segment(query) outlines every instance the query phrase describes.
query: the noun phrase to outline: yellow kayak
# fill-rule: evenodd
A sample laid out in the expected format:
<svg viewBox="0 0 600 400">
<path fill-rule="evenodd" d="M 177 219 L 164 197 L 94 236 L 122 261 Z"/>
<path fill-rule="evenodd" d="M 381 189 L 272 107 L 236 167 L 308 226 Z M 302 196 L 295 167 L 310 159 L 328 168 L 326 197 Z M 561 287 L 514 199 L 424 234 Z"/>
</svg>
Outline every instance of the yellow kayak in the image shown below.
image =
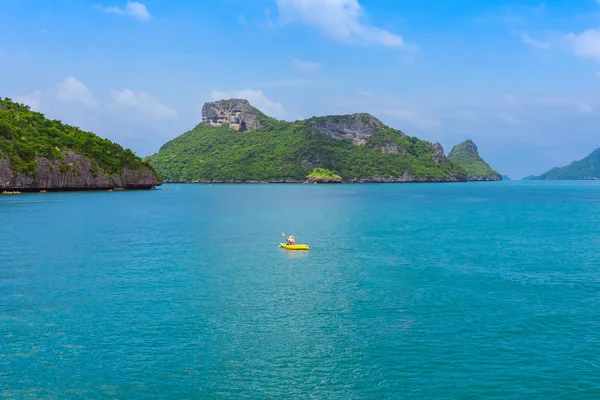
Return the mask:
<svg viewBox="0 0 600 400">
<path fill-rule="evenodd" d="M 301 244 L 289 245 L 284 243 L 280 243 L 280 246 L 285 249 L 292 250 L 308 250 L 309 248 L 309 246 L 305 244 Z"/>
</svg>

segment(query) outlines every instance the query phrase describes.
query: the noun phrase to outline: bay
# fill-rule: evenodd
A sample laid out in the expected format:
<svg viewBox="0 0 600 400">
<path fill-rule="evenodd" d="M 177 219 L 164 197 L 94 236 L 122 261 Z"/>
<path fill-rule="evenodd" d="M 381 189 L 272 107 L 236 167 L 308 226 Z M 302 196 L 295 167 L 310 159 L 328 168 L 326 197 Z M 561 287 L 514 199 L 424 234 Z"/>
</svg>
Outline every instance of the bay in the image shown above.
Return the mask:
<svg viewBox="0 0 600 400">
<path fill-rule="evenodd" d="M 0 399 L 122 398 L 201 399 L 210 398 L 325 398 L 329 399 L 438 398 L 599 399 L 600 393 L 600 184 L 596 182 L 510 182 L 492 183 L 323 185 L 167 185 L 152 191 L 26 194 L 0 197 Z M 309 252 L 291 252 L 278 248 L 284 232 L 311 246 Z"/>
</svg>

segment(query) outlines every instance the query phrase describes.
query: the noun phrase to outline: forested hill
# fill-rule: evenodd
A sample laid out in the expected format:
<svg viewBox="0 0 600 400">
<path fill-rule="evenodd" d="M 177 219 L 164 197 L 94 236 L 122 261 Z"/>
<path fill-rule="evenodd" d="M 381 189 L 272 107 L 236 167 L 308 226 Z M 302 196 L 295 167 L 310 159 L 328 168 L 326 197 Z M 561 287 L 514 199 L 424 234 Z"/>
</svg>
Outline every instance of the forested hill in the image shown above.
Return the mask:
<svg viewBox="0 0 600 400">
<path fill-rule="evenodd" d="M 150 188 L 161 184 L 161 179 L 150 164 L 138 157 L 130 150 L 108 140 L 56 120 L 47 119 L 42 113 L 31 111 L 28 106 L 15 102 L 8 98 L 0 99 L 0 189 L 36 190 L 34 189 L 67 190 L 117 188 Z"/>
<path fill-rule="evenodd" d="M 600 148 L 594 151 L 582 160 L 575 161 L 568 165 L 567 166 L 554 168 L 547 172 L 532 179 L 541 180 L 595 180 L 600 179 Z"/>
<path fill-rule="evenodd" d="M 205 104 L 202 111 L 203 117 L 200 124 L 162 146 L 159 152 L 147 158 L 167 182 L 236 182 L 259 181 L 282 182 L 302 182 L 312 173 L 336 177 L 334 181 L 355 182 L 433 182 L 464 181 L 468 178 L 465 169 L 448 160 L 439 144 L 417 139 L 387 126 L 369 114 L 359 114 L 319 117 L 292 122 L 281 121 L 268 117 L 243 99 L 231 99 Z"/>
</svg>

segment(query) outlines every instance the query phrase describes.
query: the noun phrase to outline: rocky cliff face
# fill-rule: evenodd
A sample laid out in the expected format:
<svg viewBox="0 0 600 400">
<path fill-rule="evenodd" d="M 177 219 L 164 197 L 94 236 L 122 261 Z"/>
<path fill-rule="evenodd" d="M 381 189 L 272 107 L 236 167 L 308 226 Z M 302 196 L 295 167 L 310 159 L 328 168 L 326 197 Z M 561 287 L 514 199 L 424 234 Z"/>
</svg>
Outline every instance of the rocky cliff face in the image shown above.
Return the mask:
<svg viewBox="0 0 600 400">
<path fill-rule="evenodd" d="M 445 161 L 446 159 L 445 153 L 443 148 L 440 143 L 437 142 L 430 145 L 433 151 L 433 156 L 434 160 L 438 163 Z"/>
<path fill-rule="evenodd" d="M 309 127 L 335 139 L 342 140 L 348 140 L 357 145 L 362 145 L 366 143 L 371 135 L 380 130 L 385 129 L 385 125 L 376 118 L 368 114 L 362 113 L 356 114 L 337 116 L 317 117 L 307 120 Z M 389 152 L 393 152 L 395 149 L 384 149 Z"/>
<path fill-rule="evenodd" d="M 215 102 L 209 102 L 204 104 L 202 110 L 202 123 L 214 126 L 227 125 L 234 130 L 242 132 L 256 130 L 260 125 L 259 116 L 257 112 L 250 104 L 247 100 L 239 99 L 232 99 L 228 100 L 222 100 Z"/>
<path fill-rule="evenodd" d="M 125 169 L 120 176 L 107 176 L 100 170 L 95 175 L 92 171 L 92 164 L 90 160 L 78 154 L 66 151 L 63 155 L 64 160 L 50 160 L 46 158 L 37 158 L 37 171 L 35 176 L 13 173 L 10 167 L 10 160 L 6 157 L 0 157 L 0 190 L 34 190 L 38 189 L 55 190 L 85 190 L 122 188 L 127 189 L 149 189 L 162 184 L 161 180 L 157 178 L 151 169 L 145 168 L 138 170 Z"/>
</svg>

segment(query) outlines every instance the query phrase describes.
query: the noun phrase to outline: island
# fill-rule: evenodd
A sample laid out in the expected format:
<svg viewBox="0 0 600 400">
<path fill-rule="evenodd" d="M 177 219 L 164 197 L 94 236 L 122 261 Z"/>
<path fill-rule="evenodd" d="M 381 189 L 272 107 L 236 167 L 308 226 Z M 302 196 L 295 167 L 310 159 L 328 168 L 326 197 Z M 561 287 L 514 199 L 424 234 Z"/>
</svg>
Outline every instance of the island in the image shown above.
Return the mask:
<svg viewBox="0 0 600 400">
<path fill-rule="evenodd" d="M 43 114 L 33 111 L 26 105 L 15 102 L 9 98 L 0 99 L 0 191 L 58 191 L 91 190 L 146 189 L 153 188 L 162 184 L 162 180 L 151 164 L 137 156 L 130 150 L 90 132 L 65 124 L 60 121 L 47 119 Z"/>
<path fill-rule="evenodd" d="M 471 140 L 467 140 L 454 146 L 448 156 L 448 159 L 460 166 L 466 169 L 469 181 L 502 181 L 502 175 L 497 172 L 488 165 L 480 156 L 476 144 Z"/>
<path fill-rule="evenodd" d="M 537 180 L 600 180 L 600 148 L 598 148 L 582 160 L 574 161 L 566 166 L 554 168 L 539 176 L 533 177 L 530 179 Z"/>
<path fill-rule="evenodd" d="M 227 183 L 250 182 L 307 183 L 402 182 L 467 182 L 468 174 L 465 168 L 447 158 L 441 145 L 409 136 L 399 130 L 391 128 L 370 114 L 363 113 L 317 117 L 292 122 L 277 120 L 266 115 L 243 99 L 227 99 L 203 104 L 202 121 L 193 128 L 163 145 L 158 152 L 147 158 L 166 182 Z"/>
</svg>

